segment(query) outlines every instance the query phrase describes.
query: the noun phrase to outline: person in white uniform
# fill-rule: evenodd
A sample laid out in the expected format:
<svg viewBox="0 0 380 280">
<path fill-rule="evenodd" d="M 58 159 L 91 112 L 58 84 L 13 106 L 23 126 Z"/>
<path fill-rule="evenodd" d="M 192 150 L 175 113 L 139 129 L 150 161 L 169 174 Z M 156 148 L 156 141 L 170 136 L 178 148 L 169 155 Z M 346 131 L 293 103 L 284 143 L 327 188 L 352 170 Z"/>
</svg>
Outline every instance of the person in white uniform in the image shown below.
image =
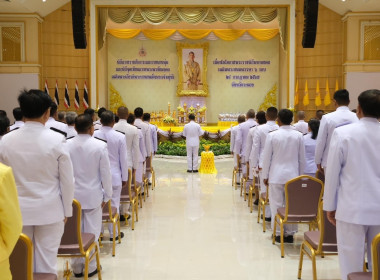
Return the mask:
<svg viewBox="0 0 380 280">
<path fill-rule="evenodd" d="M 157 126 L 149 123 L 151 118 L 149 113 L 144 113 L 143 116 L 143 121 L 148 124 L 150 129 L 151 135 L 151 147 L 152 153 L 150 157 L 151 157 L 153 161 L 153 157 L 156 153 L 158 147 L 157 140 Z M 147 172 L 147 174 L 146 175 L 149 180 L 149 183 L 147 184 L 151 185 L 151 172 Z M 148 169 L 151 166 L 147 166 Z"/>
<path fill-rule="evenodd" d="M 326 171 L 324 194 L 324 210 L 328 211 L 327 216 L 330 222 L 336 224 L 339 261 L 342 279 L 346 279 L 349 273 L 362 271 L 365 250 L 367 241 L 367 257 L 370 271 L 372 270 L 371 247 L 372 240 L 380 231 L 380 170 L 378 164 L 380 160 L 379 146 L 380 140 L 380 124 L 378 120 L 380 116 L 380 90 L 369 90 L 359 94 L 357 112 L 359 121 L 349 125 L 342 126 L 334 130 L 330 145 Z"/>
<path fill-rule="evenodd" d="M 276 130 L 280 127 L 275 122 L 277 118 L 278 112 L 277 108 L 273 107 L 269 107 L 266 112 L 266 120 L 267 120 L 266 124 L 257 127 L 255 131 L 252 150 L 250 156 L 250 161 L 252 165 L 252 168 L 259 172 L 260 188 L 260 193 L 267 193 L 267 186 L 263 182 L 262 170 L 263 162 L 263 153 L 267 136 L 271 132 Z M 265 211 L 265 215 L 266 221 L 271 221 L 271 215 L 270 206 L 266 205 Z M 258 201 L 255 201 L 255 204 L 258 204 Z"/>
<path fill-rule="evenodd" d="M 243 176 L 245 176 L 246 172 L 247 172 L 246 168 L 246 164 L 250 158 L 246 158 L 245 152 L 247 144 L 247 136 L 250 129 L 258 125 L 256 121 L 255 120 L 255 112 L 253 109 L 249 109 L 246 115 L 247 120 L 243 123 L 239 125 L 239 128 L 236 135 L 234 151 L 235 153 L 240 155 L 241 159 Z M 248 189 L 248 185 L 247 183 L 247 187 Z"/>
<path fill-rule="evenodd" d="M 70 157 L 64 146 L 65 139 L 63 135 L 46 128 L 45 124 L 50 115 L 51 98 L 45 93 L 39 90 L 24 91 L 19 95 L 18 100 L 25 119 L 25 125 L 19 129 L 12 132 L 3 137 L 0 147 L 0 162 L 13 168 L 23 220 L 23 232 L 33 241 L 34 257 L 34 273 L 50 273 L 57 274 L 57 254 L 64 228 L 65 219 L 72 216 L 72 204 L 74 193 L 73 169 Z"/>
<path fill-rule="evenodd" d="M 111 205 L 117 208 L 119 214 L 120 202 L 120 198 L 122 186 L 126 184 L 128 179 L 128 171 L 127 148 L 125 139 L 125 135 L 112 129 L 115 121 L 114 115 L 111 111 L 105 110 L 101 115 L 101 121 L 102 127 L 98 130 L 94 132 L 94 137 L 102 140 L 106 141 L 107 145 L 112 177 L 112 198 Z M 110 240 L 113 240 L 113 234 L 111 222 L 109 224 Z M 119 233 L 123 238 L 124 233 Z"/>
<path fill-rule="evenodd" d="M 24 125 L 23 116 L 22 112 L 20 107 L 17 107 L 13 109 L 13 115 L 15 119 L 15 123 L 14 124 L 10 126 L 10 131 L 17 129 L 23 126 Z"/>
<path fill-rule="evenodd" d="M 239 124 L 245 122 L 245 115 L 239 115 L 237 121 L 238 121 L 238 125 L 232 127 L 231 130 L 230 147 L 230 151 L 233 156 L 234 162 L 234 166 L 236 169 L 237 165 L 237 157 L 235 153 L 234 154 L 235 141 L 237 132 L 239 128 Z M 237 173 L 236 176 L 236 183 L 239 184 L 240 184 L 240 173 Z"/>
<path fill-rule="evenodd" d="M 307 134 L 308 132 L 308 124 L 309 123 L 305 122 L 305 112 L 303 111 L 298 111 L 297 114 L 298 122 L 294 124 L 295 129 L 302 133 L 303 134 Z"/>
<path fill-rule="evenodd" d="M 60 133 L 66 137 L 67 137 L 68 128 L 67 124 L 60 122 L 56 120 L 58 116 L 57 110 L 58 108 L 57 106 L 53 101 L 50 108 L 50 116 L 48 120 L 45 125 L 48 128 L 56 132 Z"/>
<path fill-rule="evenodd" d="M 142 193 L 144 193 L 144 189 L 142 184 L 143 176 L 144 162 L 147 156 L 145 145 L 144 138 L 142 131 L 142 129 L 138 128 L 137 127 L 133 125 L 135 121 L 135 117 L 134 114 L 129 114 L 128 118 L 127 119 L 128 124 L 132 125 L 133 127 L 137 128 L 138 136 L 139 156 L 136 156 L 137 160 L 137 165 L 135 175 L 136 179 L 136 183 L 138 186 L 142 186 Z"/>
<path fill-rule="evenodd" d="M 305 162 L 304 175 L 308 175 L 310 176 L 315 177 L 316 171 L 317 171 L 317 167 L 315 163 L 315 150 L 316 144 L 320 123 L 320 121 L 316 119 L 311 119 L 308 123 L 308 131 L 310 132 L 305 135 L 304 135 L 305 157 Z"/>
<path fill-rule="evenodd" d="M 0 116 L 0 139 L 1 141 L 2 137 L 10 131 L 10 122 L 8 117 L 6 116 Z"/>
<path fill-rule="evenodd" d="M 75 127 L 75 120 L 77 116 L 77 113 L 70 111 L 72 112 L 67 112 L 65 116 L 65 120 L 67 125 L 68 125 L 68 130 L 66 139 L 70 139 L 78 135 L 77 130 L 76 132 L 74 125 Z"/>
<path fill-rule="evenodd" d="M 183 135 L 186 139 L 187 159 L 188 169 L 187 167 L 187 172 L 191 173 L 192 172 L 198 172 L 198 160 L 199 142 L 199 137 L 203 135 L 204 131 L 201 129 L 200 125 L 195 122 L 195 115 L 190 113 L 188 119 L 189 117 L 190 122 L 184 126 Z"/>
<path fill-rule="evenodd" d="M 348 106 L 350 102 L 349 96 L 349 92 L 344 89 L 334 92 L 334 104 L 336 108 L 336 111 L 325 115 L 324 114 L 321 120 L 316 146 L 315 155 L 315 162 L 319 170 L 323 173 L 327 163 L 329 148 L 330 143 L 333 132 L 336 127 L 353 123 L 359 121 L 355 113 L 351 112 Z"/>
<path fill-rule="evenodd" d="M 287 109 L 281 109 L 278 114 L 278 121 L 279 129 L 268 134 L 267 136 L 263 153 L 263 166 L 262 171 L 263 183 L 269 187 L 269 197 L 271 213 L 271 225 L 273 230 L 275 216 L 278 208 L 285 207 L 285 193 L 284 188 L 287 181 L 303 174 L 303 170 L 305 165 L 305 153 L 302 133 L 294 129 L 290 125 L 293 118 L 293 113 Z M 284 225 L 284 242 L 293 243 L 293 235 L 298 229 L 297 225 Z M 280 230 L 278 226 L 276 234 L 276 241 L 280 242 Z"/>
<path fill-rule="evenodd" d="M 81 232 L 91 233 L 95 235 L 95 240 L 98 240 L 101 231 L 102 223 L 102 206 L 112 198 L 112 178 L 109 159 L 108 155 L 107 144 L 103 141 L 91 137 L 94 132 L 94 128 L 91 116 L 84 114 L 77 117 L 75 121 L 75 129 L 79 132 L 77 136 L 67 141 L 66 145 L 72 161 L 74 171 L 75 187 L 74 198 L 80 202 L 82 211 L 81 223 Z M 75 277 L 83 277 L 85 258 L 73 258 L 71 264 Z M 89 263 L 89 278 L 97 273 L 96 260 L 95 258 Z"/>
</svg>

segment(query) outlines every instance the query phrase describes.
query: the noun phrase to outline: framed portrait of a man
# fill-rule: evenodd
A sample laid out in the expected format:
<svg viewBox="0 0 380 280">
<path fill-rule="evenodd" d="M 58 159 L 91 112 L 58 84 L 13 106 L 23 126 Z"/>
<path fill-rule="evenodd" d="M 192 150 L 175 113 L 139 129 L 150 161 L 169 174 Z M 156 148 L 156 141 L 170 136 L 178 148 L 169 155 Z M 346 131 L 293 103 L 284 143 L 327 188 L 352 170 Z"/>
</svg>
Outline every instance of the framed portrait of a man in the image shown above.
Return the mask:
<svg viewBox="0 0 380 280">
<path fill-rule="evenodd" d="M 207 71 L 207 59 L 209 43 L 195 44 L 191 44 L 177 43 L 177 51 L 179 62 L 179 80 L 177 88 L 177 95 L 180 96 L 208 96 Z"/>
</svg>

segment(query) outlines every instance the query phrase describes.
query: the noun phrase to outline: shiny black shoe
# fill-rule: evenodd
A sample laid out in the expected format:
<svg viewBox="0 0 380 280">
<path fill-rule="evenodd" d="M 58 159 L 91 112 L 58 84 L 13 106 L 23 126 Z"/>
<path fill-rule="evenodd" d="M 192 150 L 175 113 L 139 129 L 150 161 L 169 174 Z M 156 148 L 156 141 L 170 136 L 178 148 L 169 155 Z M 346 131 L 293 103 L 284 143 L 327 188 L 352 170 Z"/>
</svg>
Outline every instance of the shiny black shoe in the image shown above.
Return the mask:
<svg viewBox="0 0 380 280">
<path fill-rule="evenodd" d="M 120 236 L 122 239 L 124 237 L 124 233 L 122 232 L 120 232 Z M 116 239 L 114 240 L 118 241 L 119 237 L 119 236 L 116 236 Z M 111 236 L 110 241 L 113 241 L 113 239 Z"/>
<path fill-rule="evenodd" d="M 84 274 L 82 273 L 77 273 L 79 274 L 75 273 L 74 274 L 75 279 L 76 278 L 80 278 L 84 277 Z"/>
<path fill-rule="evenodd" d="M 198 173 L 198 170 L 194 170 L 191 172 L 195 173 Z"/>
<path fill-rule="evenodd" d="M 192 170 L 187 170 L 187 173 L 192 173 Z"/>
<path fill-rule="evenodd" d="M 253 204 L 257 206 L 258 205 L 259 199 L 256 199 Z"/>
<path fill-rule="evenodd" d="M 88 274 L 88 277 L 91 277 L 97 274 L 98 274 L 98 270 L 96 268 L 94 271 Z"/>
<path fill-rule="evenodd" d="M 294 243 L 294 239 L 293 235 L 288 235 L 290 236 L 285 236 L 284 239 L 284 243 Z"/>
<path fill-rule="evenodd" d="M 271 222 L 271 217 L 267 217 L 266 216 L 265 221 L 270 222 Z M 263 219 L 263 215 L 261 215 L 261 219 Z"/>
<path fill-rule="evenodd" d="M 120 219 L 121 223 L 122 221 L 126 221 L 126 219 L 124 215 L 120 215 Z"/>
<path fill-rule="evenodd" d="M 276 236 L 275 239 L 275 240 L 277 243 L 281 243 L 281 237 L 280 236 Z"/>
</svg>

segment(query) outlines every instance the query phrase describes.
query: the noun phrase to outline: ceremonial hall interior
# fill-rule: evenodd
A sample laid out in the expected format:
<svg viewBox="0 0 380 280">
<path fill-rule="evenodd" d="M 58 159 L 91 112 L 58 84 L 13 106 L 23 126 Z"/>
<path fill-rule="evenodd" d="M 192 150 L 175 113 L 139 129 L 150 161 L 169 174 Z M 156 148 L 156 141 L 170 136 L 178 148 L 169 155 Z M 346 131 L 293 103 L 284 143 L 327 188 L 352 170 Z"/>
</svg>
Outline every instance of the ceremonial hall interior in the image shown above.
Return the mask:
<svg viewBox="0 0 380 280">
<path fill-rule="evenodd" d="M 101 275 L 95 274 L 92 279 L 238 279 L 309 279 L 338 280 L 341 276 L 337 253 L 316 255 L 316 268 L 306 252 L 300 265 L 300 253 L 305 231 L 318 230 L 321 223 L 299 225 L 292 244 L 274 242 L 271 225 L 253 202 L 258 199 L 254 181 L 249 192 L 242 188 L 250 183 L 243 175 L 236 180 L 237 173 L 230 150 L 231 130 L 238 122 L 238 116 L 250 110 L 265 111 L 270 107 L 294 111 L 294 124 L 298 121 L 296 112 L 305 111 L 305 120 L 313 119 L 319 109 L 327 113 L 335 111 L 333 96 L 338 89 L 347 89 L 350 94 L 350 110 L 357 109 L 359 93 L 369 89 L 380 89 L 380 0 L 235 0 L 177 0 L 0 0 L 0 109 L 6 111 L 12 125 L 15 120 L 11 111 L 18 106 L 17 97 L 23 89 L 40 89 L 56 99 L 59 113 L 73 111 L 80 115 L 89 107 L 97 111 L 103 107 L 115 113 L 123 105 L 132 113 L 137 106 L 150 113 L 151 123 L 157 127 L 158 150 L 151 162 L 154 173 L 138 208 L 138 220 L 133 217 L 119 222 L 125 237 L 115 242 L 110 241 L 107 226 L 99 248 Z M 200 143 L 199 172 L 188 172 L 184 128 L 189 121 L 190 113 L 205 133 Z M 84 276 L 76 278 L 70 266 L 70 256 L 58 256 L 58 279 L 88 279 Z"/>
</svg>

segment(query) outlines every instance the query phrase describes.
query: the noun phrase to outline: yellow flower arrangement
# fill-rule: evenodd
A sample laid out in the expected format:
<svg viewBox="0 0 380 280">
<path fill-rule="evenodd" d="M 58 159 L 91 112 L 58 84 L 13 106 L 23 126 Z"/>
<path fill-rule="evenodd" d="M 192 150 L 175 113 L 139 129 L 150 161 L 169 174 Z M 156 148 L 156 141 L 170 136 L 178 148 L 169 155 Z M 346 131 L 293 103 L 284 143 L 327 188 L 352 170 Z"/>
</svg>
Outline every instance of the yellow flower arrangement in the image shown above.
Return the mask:
<svg viewBox="0 0 380 280">
<path fill-rule="evenodd" d="M 198 113 L 202 113 L 206 111 L 207 107 L 206 106 L 202 106 L 204 107 L 199 108 Z"/>
</svg>

